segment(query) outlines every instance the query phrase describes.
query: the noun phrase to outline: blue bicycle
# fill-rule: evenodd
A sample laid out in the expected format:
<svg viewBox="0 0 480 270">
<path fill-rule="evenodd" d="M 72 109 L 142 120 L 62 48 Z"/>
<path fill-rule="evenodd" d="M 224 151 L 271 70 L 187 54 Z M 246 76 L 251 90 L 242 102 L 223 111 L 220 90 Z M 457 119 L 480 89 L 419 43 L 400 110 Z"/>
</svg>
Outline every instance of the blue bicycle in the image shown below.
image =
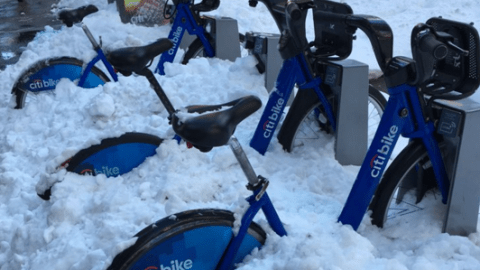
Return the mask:
<svg viewBox="0 0 480 270">
<path fill-rule="evenodd" d="M 287 114 L 281 125 L 277 138 L 284 149 L 290 152 L 299 147 L 308 145 L 314 147 L 314 143 L 319 137 L 318 132 L 335 133 L 337 128 L 339 96 L 332 88 L 338 84 L 337 79 L 331 80 L 342 76 L 335 72 L 335 61 L 346 59 L 351 53 L 355 29 L 338 27 L 331 27 L 330 22 L 321 16 L 316 15 L 316 11 L 335 12 L 342 14 L 352 14 L 352 9 L 347 4 L 328 1 L 295 1 L 295 17 L 289 20 L 286 18 L 285 1 L 271 0 L 260 0 L 270 12 L 282 34 L 279 43 L 279 51 L 284 61 L 276 81 L 276 89 L 270 93 L 270 96 L 250 144 L 255 149 L 263 155 L 266 151 L 280 122 L 288 100 L 296 86 L 298 90 Z M 368 141 L 357 143 L 365 143 L 369 145 L 385 108 L 386 100 L 379 90 L 369 84 L 368 89 L 368 99 L 364 100 L 368 108 Z M 305 24 L 309 8 L 314 10 L 315 39 L 309 42 L 306 37 Z M 254 7 L 258 4 L 258 0 L 250 0 L 249 4 Z"/>
<path fill-rule="evenodd" d="M 162 39 L 146 47 L 125 48 L 113 51 L 109 55 L 110 62 L 120 72 L 129 74 L 135 73 L 146 78 L 160 99 L 169 114 L 169 120 L 175 133 L 187 142 L 204 152 L 209 151 L 214 147 L 229 144 L 248 180 L 247 188 L 254 193 L 247 200 L 251 205 L 243 216 L 237 233 L 234 233 L 234 221 L 233 213 L 224 210 L 210 209 L 193 210 L 179 213 L 161 220 L 139 232 L 135 244 L 123 251 L 115 257 L 109 269 L 230 269 L 254 249 L 262 246 L 267 235 L 261 227 L 252 221 L 257 212 L 262 210 L 273 230 L 280 236 L 285 236 L 286 232 L 266 192 L 268 180 L 255 174 L 240 144 L 233 134 L 238 124 L 261 107 L 261 100 L 254 96 L 248 96 L 223 104 L 207 106 L 190 106 L 185 109 L 195 117 L 185 117 L 184 112 L 178 112 L 173 106 L 152 72 L 147 66 L 148 62 L 161 53 L 170 49 L 174 45 L 167 39 Z"/>
<path fill-rule="evenodd" d="M 320 40 L 307 48 L 299 47 L 293 47 L 281 48 L 287 59 L 278 78 L 277 89 L 271 96 L 266 108 L 272 104 L 279 120 L 282 108 L 277 108 L 279 101 L 284 108 L 286 101 L 280 97 L 285 97 L 294 87 L 295 82 L 301 86 L 290 109 L 279 133 L 278 137 L 284 148 L 290 151 L 308 142 L 315 141 L 321 131 L 333 132 L 336 110 L 336 99 L 328 85 L 320 82 L 325 75 L 326 64 L 324 60 L 347 57 L 350 53 L 352 44 L 352 34 L 344 31 L 334 32 L 328 31 L 327 22 L 317 17 L 316 24 L 326 35 L 338 37 L 334 44 L 326 44 Z M 138 133 L 130 133 L 117 138 L 104 139 L 101 143 L 80 151 L 70 159 L 64 162 L 61 168 L 65 167 L 69 172 L 97 174 L 106 172 L 108 176 L 116 176 L 127 172 L 141 164 L 148 157 L 155 154 L 155 150 L 163 140 L 153 135 Z M 372 138 L 384 108 L 386 100 L 377 89 L 369 87 L 368 108 L 369 141 Z M 292 33 L 302 33 L 301 29 L 305 30 L 305 20 L 287 22 L 285 6 L 279 3 L 274 9 L 271 5 L 272 14 L 278 16 L 278 23 L 285 29 Z M 276 128 L 270 126 L 273 121 L 263 119 L 271 110 L 265 109 L 264 114 L 257 127 L 256 136 L 260 135 L 261 141 L 255 143 L 253 138 L 251 145 L 258 149 L 266 150 L 272 136 L 267 140 L 263 138 L 265 121 L 269 122 L 267 126 L 271 136 Z M 285 35 L 281 37 L 289 44 L 306 41 L 305 35 Z M 306 1 L 299 8 L 304 15 L 313 6 Z M 346 4 L 341 4 L 338 9 L 345 13 L 351 10 Z M 314 53 L 309 48 L 314 46 L 321 48 Z M 328 111 L 332 115 L 331 122 L 326 117 Z M 290 67 L 295 67 L 296 73 L 291 71 Z M 300 80 L 307 78 L 309 83 Z M 306 51 L 307 59 L 302 53 Z M 326 0 L 322 2 L 332 4 Z M 114 65 L 115 69 L 122 71 Z M 39 194 L 44 198 L 49 197 Z"/>
<path fill-rule="evenodd" d="M 362 29 L 370 40 L 378 63 L 384 74 L 390 97 L 372 143 L 368 151 L 343 209 L 338 219 L 341 223 L 351 225 L 356 231 L 368 207 L 371 211 L 372 223 L 380 227 L 384 226 L 396 216 L 415 210 L 416 204 L 423 200 L 435 200 L 441 198 L 443 203 L 447 203 L 450 181 L 452 177 L 451 162 L 447 162 L 447 156 L 452 153 L 449 135 L 442 129 L 443 117 L 452 112 L 436 103 L 440 100 L 454 101 L 463 99 L 473 94 L 480 84 L 480 52 L 478 31 L 471 25 L 440 18 L 431 18 L 426 23 L 415 26 L 411 34 L 412 59 L 405 57 L 392 57 L 393 33 L 387 23 L 378 17 L 366 15 L 347 15 L 333 12 L 315 11 L 334 25 L 342 25 L 346 28 Z M 410 139 L 409 143 L 387 169 L 387 164 L 393 149 L 400 135 Z"/>
<path fill-rule="evenodd" d="M 93 36 L 86 25 L 82 24 L 82 28 L 92 45 L 97 54 L 89 63 L 73 57 L 60 57 L 50 58 L 37 62 L 21 74 L 13 86 L 12 91 L 16 102 L 15 109 L 20 109 L 24 107 L 28 96 L 32 94 L 36 94 L 48 92 L 54 90 L 57 84 L 63 77 L 77 82 L 77 85 L 84 88 L 94 88 L 105 83 L 110 81 L 109 77 L 101 70 L 95 66 L 97 62 L 101 61 L 105 66 L 110 76 L 111 80 L 116 81 L 118 80 L 117 74 L 108 61 L 102 49 Z M 59 20 L 69 27 L 76 23 L 81 23 L 84 17 L 90 14 L 97 12 L 98 8 L 92 5 L 88 5 L 77 9 L 61 11 L 58 16 Z"/>
<path fill-rule="evenodd" d="M 200 15 L 200 12 L 208 12 L 217 9 L 220 3 L 220 0 L 204 0 L 197 4 L 194 4 L 194 0 L 173 0 L 174 4 L 171 11 L 173 20 L 171 30 L 168 37 L 174 44 L 172 48 L 166 52 L 162 54 L 156 68 L 155 72 L 163 75 L 165 74 L 164 65 L 167 62 L 173 62 L 186 31 L 191 35 L 197 36 L 196 38 L 188 47 L 182 61 L 182 64 L 187 64 L 189 60 L 198 57 L 212 57 L 216 56 L 215 47 L 215 33 L 210 33 L 206 29 L 211 29 L 214 19 L 210 17 Z M 240 46 L 240 38 L 239 36 L 238 46 Z"/>
<path fill-rule="evenodd" d="M 88 64 L 74 57 L 59 57 L 46 59 L 36 63 L 20 75 L 13 87 L 12 92 L 16 101 L 16 110 L 24 107 L 28 94 L 38 94 L 53 91 L 57 83 L 63 78 L 67 78 L 73 81 L 78 81 L 77 85 L 84 88 L 93 88 L 113 80 L 118 81 L 117 75 L 105 54 L 86 26 L 82 24 L 82 28 L 92 44 L 93 48 L 98 54 Z M 168 16 L 165 9 L 165 16 L 168 20 L 174 17 L 171 30 L 168 37 L 175 45 L 169 50 L 162 54 L 156 68 L 157 73 L 164 75 L 164 62 L 173 62 L 186 30 L 190 34 L 197 37 L 189 46 L 181 63 L 186 64 L 191 59 L 197 57 L 215 57 L 214 39 L 215 35 L 207 31 L 215 18 L 200 16 L 199 12 L 206 12 L 214 10 L 219 7 L 219 1 L 203 1 L 197 4 L 193 4 L 193 0 L 175 0 Z M 69 28 L 75 23 L 80 23 L 84 17 L 99 10 L 91 4 L 77 9 L 61 11 L 59 17 Z M 109 74 L 111 79 L 101 70 L 95 66 L 98 61 L 103 62 Z M 117 7 L 121 14 L 125 7 L 125 1 L 117 1 Z M 240 45 L 240 34 L 239 36 L 239 47 Z"/>
<path fill-rule="evenodd" d="M 194 0 L 173 0 L 173 5 L 168 5 L 168 1 L 151 1 L 145 0 L 139 1 L 117 0 L 117 7 L 123 22 L 139 23 L 138 20 L 141 20 L 140 24 L 145 25 L 152 25 L 151 21 L 158 21 L 157 17 L 163 17 L 163 20 L 171 20 L 171 28 L 168 37 L 175 45 L 169 50 L 162 54 L 156 68 L 155 72 L 164 75 L 164 64 L 167 62 L 173 62 L 182 41 L 186 32 L 196 37 L 188 47 L 182 60 L 182 64 L 187 64 L 190 59 L 198 57 L 212 57 L 216 56 L 215 47 L 215 42 L 216 34 L 213 30 L 215 22 L 214 18 L 200 15 L 201 12 L 208 12 L 217 9 L 220 3 L 220 0 L 202 0 L 200 3 L 194 4 Z M 144 5 L 149 11 L 147 16 L 135 15 Z M 129 11 L 127 7 L 133 5 L 129 2 L 138 2 L 135 6 L 135 10 Z M 240 48 L 240 34 L 238 45 Z M 145 19 L 140 18 L 145 17 Z"/>
</svg>

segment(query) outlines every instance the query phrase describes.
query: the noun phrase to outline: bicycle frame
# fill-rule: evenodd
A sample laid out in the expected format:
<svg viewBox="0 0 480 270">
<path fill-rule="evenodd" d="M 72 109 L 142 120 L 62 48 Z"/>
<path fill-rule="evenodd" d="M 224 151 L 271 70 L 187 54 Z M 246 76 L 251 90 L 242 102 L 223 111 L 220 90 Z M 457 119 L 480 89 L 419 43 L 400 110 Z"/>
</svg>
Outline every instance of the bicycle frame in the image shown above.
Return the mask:
<svg viewBox="0 0 480 270">
<path fill-rule="evenodd" d="M 100 45 L 98 44 L 93 36 L 89 30 L 85 25 L 82 25 L 82 28 L 90 41 L 92 44 L 94 50 L 96 51 L 97 55 L 88 63 L 83 71 L 77 86 L 83 87 L 87 78 L 87 77 L 91 70 L 95 65 L 98 61 L 102 61 L 109 73 L 113 80 L 116 82 L 118 81 L 118 77 L 114 69 L 110 63 L 108 61 Z"/>
<path fill-rule="evenodd" d="M 165 75 L 164 66 L 165 62 L 169 62 L 172 63 L 177 52 L 186 30 L 191 35 L 195 35 L 202 41 L 207 57 L 214 57 L 215 55 L 214 49 L 208 40 L 205 34 L 206 31 L 203 24 L 199 23 L 191 8 L 191 0 L 180 0 L 176 5 L 176 13 L 174 21 L 168 37 L 174 45 L 171 49 L 162 54 L 156 68 L 155 72 L 161 75 Z"/>
<path fill-rule="evenodd" d="M 359 172 L 338 221 L 344 224 L 350 224 L 356 231 L 366 211 L 386 167 L 393 150 L 400 135 L 412 139 L 421 139 L 427 151 L 429 157 L 431 161 L 437 183 L 442 195 L 442 202 L 446 204 L 448 196 L 449 184 L 448 177 L 438 143 L 433 134 L 435 129 L 433 122 L 430 120 L 426 121 L 422 109 L 416 87 L 405 84 L 388 89 L 390 96 L 385 110 L 371 145 L 362 164 Z"/>
<path fill-rule="evenodd" d="M 303 19 L 293 19 L 288 16 L 282 18 L 278 12 L 274 12 L 272 8 L 272 3 L 267 1 L 263 1 L 276 21 L 280 31 L 284 27 L 282 24 L 284 20 L 287 26 L 295 29 L 288 31 L 293 34 L 285 35 L 283 30 L 279 45 L 288 44 L 280 51 L 284 61 L 276 81 L 276 88 L 271 92 L 270 96 L 250 144 L 250 146 L 263 155 L 266 151 L 275 131 L 294 86 L 297 85 L 300 91 L 303 89 L 314 89 L 320 100 L 323 106 L 328 119 L 334 131 L 336 130 L 336 121 L 331 105 L 320 87 L 322 81 L 320 77 L 315 77 L 311 67 L 305 55 L 305 49 L 303 45 L 296 45 L 297 42 L 302 43 L 306 38 L 300 29 L 305 29 L 305 21 L 307 9 L 302 10 L 303 14 Z"/>
<path fill-rule="evenodd" d="M 246 212 L 244 214 L 241 221 L 241 225 L 238 232 L 229 244 L 217 269 L 230 269 L 236 254 L 242 242 L 253 219 L 260 209 L 263 211 L 271 228 L 280 236 L 285 236 L 287 233 L 282 224 L 278 215 L 275 210 L 273 205 L 266 192 L 268 182 L 260 176 L 257 177 L 241 146 L 236 138 L 232 136 L 229 142 L 229 144 L 243 171 L 249 182 L 248 188 L 253 191 L 253 195 L 246 199 L 250 205 Z"/>
<path fill-rule="evenodd" d="M 270 226 L 279 236 L 286 236 L 287 233 L 282 224 L 277 214 L 271 201 L 266 192 L 262 194 L 259 200 L 256 199 L 262 191 L 262 188 L 258 188 L 260 189 L 255 190 L 253 195 L 246 200 L 251 204 L 243 216 L 241 221 L 241 225 L 237 234 L 231 241 L 228 246 L 222 260 L 219 265 L 218 269 L 230 269 L 236 254 L 242 242 L 253 219 L 260 209 L 262 210 L 265 215 Z"/>
</svg>

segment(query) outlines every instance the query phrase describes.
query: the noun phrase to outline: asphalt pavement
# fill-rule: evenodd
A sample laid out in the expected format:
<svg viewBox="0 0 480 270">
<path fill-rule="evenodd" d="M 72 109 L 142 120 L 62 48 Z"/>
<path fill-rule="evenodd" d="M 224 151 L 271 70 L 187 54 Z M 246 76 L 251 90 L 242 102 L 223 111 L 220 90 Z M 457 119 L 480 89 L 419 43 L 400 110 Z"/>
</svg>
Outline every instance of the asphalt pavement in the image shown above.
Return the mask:
<svg viewBox="0 0 480 270">
<path fill-rule="evenodd" d="M 0 70 L 2 70 L 8 65 L 16 63 L 25 47 L 34 37 L 37 32 L 43 30 L 46 25 L 50 26 L 57 29 L 61 27 L 61 22 L 57 20 L 55 14 L 51 11 L 55 7 L 59 0 L 23 0 L 20 2 L 17 0 L 0 0 Z"/>
</svg>

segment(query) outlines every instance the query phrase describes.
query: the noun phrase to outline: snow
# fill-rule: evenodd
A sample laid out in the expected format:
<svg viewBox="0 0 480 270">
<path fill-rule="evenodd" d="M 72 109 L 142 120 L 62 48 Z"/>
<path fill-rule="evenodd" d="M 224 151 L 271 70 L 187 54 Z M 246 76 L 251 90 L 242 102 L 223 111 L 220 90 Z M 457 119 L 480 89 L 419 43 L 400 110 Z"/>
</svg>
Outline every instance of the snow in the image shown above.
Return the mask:
<svg viewBox="0 0 480 270">
<path fill-rule="evenodd" d="M 114 178 L 75 175 L 64 170 L 56 171 L 57 166 L 76 152 L 103 139 L 134 131 L 170 138 L 174 134 L 166 119 L 167 113 L 143 77 L 119 77 L 119 82 L 88 90 L 77 87 L 71 81 L 61 80 L 54 93 L 35 96 L 23 110 L 14 110 L 10 91 L 16 78 L 30 65 L 41 59 L 56 56 L 72 56 L 88 61 L 95 55 L 80 26 L 58 30 L 48 27 L 29 44 L 17 63 L 0 72 L 0 214 L 0 269 L 106 269 L 118 252 L 134 243 L 133 235 L 156 220 L 190 209 L 203 208 L 220 208 L 238 212 L 244 210 L 243 198 L 250 194 L 245 188 L 246 180 L 228 147 L 219 147 L 206 154 L 168 139 L 157 149 L 157 153 L 131 172 Z M 238 269 L 480 269 L 480 233 L 473 233 L 466 237 L 441 234 L 442 219 L 424 210 L 420 216 L 406 217 L 393 227 L 381 229 L 371 225 L 367 214 L 357 231 L 336 221 L 358 172 L 359 166 L 342 166 L 335 160 L 333 136 L 323 135 L 321 149 L 285 153 L 274 139 L 264 157 L 248 146 L 261 114 L 260 109 L 237 127 L 236 134 L 257 173 L 270 179 L 268 192 L 288 232 L 288 237 L 278 237 L 268 227 L 262 214 L 255 219 L 269 233 L 265 246 L 246 258 Z M 176 108 L 192 104 L 218 104 L 251 94 L 259 96 L 265 105 L 268 97 L 262 77 L 256 71 L 254 58 L 243 51 L 243 57 L 233 62 L 216 59 L 194 59 L 188 65 L 166 64 L 166 76 L 156 76 Z M 454 2 L 427 0 L 382 1 L 350 0 L 349 4 L 357 14 L 373 14 L 387 21 L 394 32 L 394 55 L 410 56 L 410 32 L 414 25 L 435 16 L 480 24 L 480 7 L 476 1 L 460 0 Z M 168 34 L 169 26 L 145 27 L 121 24 L 115 5 L 93 0 L 61 0 L 58 7 L 74 7 L 94 3 L 101 10 L 83 20 L 95 37 L 101 36 L 105 49 L 144 45 Z M 273 20 L 260 2 L 256 9 L 249 7 L 247 1 L 224 1 L 211 15 L 232 17 L 238 20 L 240 33 L 247 31 L 279 33 Z M 378 69 L 370 44 L 362 32 L 358 31 L 351 58 L 366 63 L 373 69 Z M 36 190 L 56 181 L 50 201 L 43 201 L 36 194 Z M 313 37 L 313 28 L 310 22 L 306 34 Z"/>
</svg>

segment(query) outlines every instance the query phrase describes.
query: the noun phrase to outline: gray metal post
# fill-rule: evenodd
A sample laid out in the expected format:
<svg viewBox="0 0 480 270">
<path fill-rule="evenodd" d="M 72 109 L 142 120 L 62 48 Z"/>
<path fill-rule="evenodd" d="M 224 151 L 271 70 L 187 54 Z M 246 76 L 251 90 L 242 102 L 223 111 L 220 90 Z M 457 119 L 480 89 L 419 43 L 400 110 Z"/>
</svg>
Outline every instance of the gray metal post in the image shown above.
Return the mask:
<svg viewBox="0 0 480 270">
<path fill-rule="evenodd" d="M 447 144 L 449 156 L 446 157 L 446 166 L 449 171 L 450 184 L 449 197 L 447 203 L 447 210 L 444 222 L 443 231 L 450 234 L 467 236 L 468 234 L 476 232 L 479 211 L 480 195 L 480 183 L 479 179 L 480 173 L 480 145 L 478 142 L 480 135 L 480 104 L 471 99 L 453 101 L 444 101 L 440 100 L 434 101 L 440 106 L 444 108 L 438 125 L 437 132 L 443 135 Z"/>
<path fill-rule="evenodd" d="M 239 33 L 238 28 L 238 24 L 236 20 L 228 17 L 215 18 L 211 17 L 206 17 L 208 21 L 207 30 L 209 27 L 211 36 L 215 37 L 215 42 L 214 46 L 215 52 L 215 57 L 220 59 L 233 61 L 237 58 L 241 56 L 240 49 Z M 185 49 L 197 38 L 195 35 L 191 35 L 186 31 L 180 44 L 180 48 Z"/>
<path fill-rule="evenodd" d="M 338 162 L 343 165 L 361 165 L 365 156 L 368 146 L 368 90 L 369 86 L 368 77 L 368 65 L 351 59 L 339 61 L 331 61 L 326 73 L 325 84 L 330 85 L 338 101 L 337 108 L 337 129 L 335 135 L 335 155 Z"/>
<path fill-rule="evenodd" d="M 265 67 L 265 86 L 268 92 L 270 93 L 274 87 L 280 70 L 282 65 L 283 61 L 278 50 L 278 46 L 280 35 L 278 34 L 266 33 L 254 32 L 250 32 L 246 35 L 250 35 L 254 41 L 253 48 L 248 49 L 250 54 L 255 54 L 261 59 L 259 59 Z"/>
<path fill-rule="evenodd" d="M 186 50 L 190 45 L 197 37 L 194 35 L 190 35 L 186 30 L 183 37 L 182 36 L 182 41 L 180 43 L 179 48 Z"/>
<path fill-rule="evenodd" d="M 215 23 L 215 37 L 216 35 L 215 43 L 216 57 L 222 59 L 233 61 L 235 61 L 236 58 L 241 56 L 240 51 L 240 44 L 238 26 L 237 21 L 234 19 L 226 17 L 222 17 L 220 18 L 216 18 Z"/>
</svg>

